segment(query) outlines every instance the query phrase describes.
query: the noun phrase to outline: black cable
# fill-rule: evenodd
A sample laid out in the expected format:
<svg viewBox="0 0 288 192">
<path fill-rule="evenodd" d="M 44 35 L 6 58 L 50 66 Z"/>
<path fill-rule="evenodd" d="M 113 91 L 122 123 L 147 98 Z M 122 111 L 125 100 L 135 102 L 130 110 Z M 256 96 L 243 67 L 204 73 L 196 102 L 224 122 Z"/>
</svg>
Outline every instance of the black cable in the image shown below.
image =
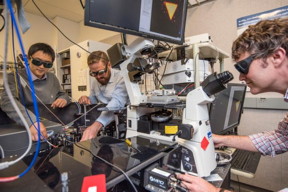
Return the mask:
<svg viewBox="0 0 288 192">
<path fill-rule="evenodd" d="M 121 34 L 121 40 L 123 45 L 128 45 L 127 42 L 127 37 L 125 33 L 121 33 L 120 36 Z"/>
<path fill-rule="evenodd" d="M 178 135 L 182 134 L 182 130 L 180 130 L 173 136 L 172 141 L 175 142 L 176 140 L 176 136 L 180 136 Z"/>
<path fill-rule="evenodd" d="M 156 79 L 163 88 L 164 86 L 161 81 L 162 79 L 161 77 L 161 80 L 159 79 L 157 74 L 156 73 L 155 71 L 154 74 Z"/>
<path fill-rule="evenodd" d="M 164 69 L 161 77 L 160 82 L 160 84 L 162 80 L 166 71 L 167 66 L 168 62 L 168 60 L 173 51 L 173 47 L 172 47 L 167 57 L 166 56 L 166 61 Z"/>
<path fill-rule="evenodd" d="M 1 13 L 0 15 L 3 20 L 3 25 L 0 29 L 0 32 L 4 29 L 6 21 L 5 23 L 5 18 Z"/>
<path fill-rule="evenodd" d="M 17 87 L 19 92 L 18 96 L 25 109 L 25 111 L 32 124 L 35 123 L 32 120 L 30 115 L 28 111 L 27 104 L 26 100 L 24 96 L 24 92 L 20 82 L 20 76 L 18 70 L 18 66 L 16 61 L 15 46 L 14 28 L 14 26 L 13 24 L 11 25 L 12 37 L 12 48 L 14 63 L 14 68 L 15 72 L 14 75 L 16 79 L 15 80 L 16 85 L 15 89 L 17 90 Z M 50 144 L 45 138 L 44 140 L 50 145 Z M 36 130 L 38 129 L 34 124 L 34 126 Z M 11 17 L 12 22 L 13 22 L 13 19 Z"/>
<path fill-rule="evenodd" d="M 110 166 L 112 166 L 112 168 L 116 168 L 117 169 L 121 172 L 122 172 L 124 176 L 125 176 L 132 186 L 132 188 L 136 191 L 134 192 L 138 192 L 136 188 L 132 182 L 129 178 L 125 173 L 123 170 L 109 162 L 102 158 L 97 155 L 93 154 L 91 150 L 87 149 L 86 148 L 81 146 L 77 143 L 74 143 L 74 145 L 88 152 L 93 156 L 96 158 L 100 159 L 102 161 Z"/>
<path fill-rule="evenodd" d="M 83 9 L 85 9 L 85 7 L 82 1 L 83 0 L 80 0 L 80 3 Z"/>
<path fill-rule="evenodd" d="M 36 4 L 34 1 L 35 0 L 32 0 L 33 3 L 42 15 L 56 28 L 64 37 L 72 43 L 74 44 L 88 53 L 90 53 L 89 51 L 84 48 L 73 41 L 64 34 L 55 24 L 51 21 L 50 20 L 41 10 Z"/>
<path fill-rule="evenodd" d="M 162 77 L 161 75 L 161 79 L 160 80 L 154 70 L 154 73 L 153 73 L 155 77 L 161 86 L 162 85 L 164 87 L 162 83 L 161 82 L 163 78 L 164 74 L 165 73 L 168 61 L 168 59 L 170 56 L 173 50 L 173 47 L 172 47 L 167 57 L 166 56 L 166 61 L 165 59 L 166 63 L 163 71 Z M 156 54 L 157 58 L 158 58 L 158 50 L 154 49 L 155 54 L 153 55 L 151 55 L 149 56 L 153 58 Z M 155 88 L 156 87 L 157 87 L 156 83 L 158 82 L 154 81 Z M 162 62 L 162 60 L 159 61 Z M 154 44 L 154 41 L 153 42 Z M 159 42 L 158 43 L 159 45 Z"/>
</svg>

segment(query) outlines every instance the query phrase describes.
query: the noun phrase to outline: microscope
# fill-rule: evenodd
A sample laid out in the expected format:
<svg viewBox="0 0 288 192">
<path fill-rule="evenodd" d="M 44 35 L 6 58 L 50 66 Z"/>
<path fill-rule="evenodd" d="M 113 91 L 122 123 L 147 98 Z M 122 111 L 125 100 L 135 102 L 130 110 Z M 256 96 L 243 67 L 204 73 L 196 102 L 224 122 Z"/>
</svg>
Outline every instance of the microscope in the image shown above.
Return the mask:
<svg viewBox="0 0 288 192">
<path fill-rule="evenodd" d="M 128 46 L 124 45 L 116 51 L 114 50 L 111 55 L 115 55 L 115 52 L 122 52 L 119 54 L 124 55 L 125 59 L 120 65 L 121 73 L 124 79 L 126 87 L 130 100 L 130 104 L 127 108 L 127 132 L 126 137 L 131 137 L 139 135 L 144 135 L 153 138 L 157 139 L 161 138 L 163 140 L 172 141 L 172 139 L 168 137 L 159 135 L 158 132 L 154 134 L 148 130 L 140 131 L 141 127 L 139 124 L 140 117 L 147 114 L 153 113 L 160 109 L 152 106 L 159 105 L 163 105 L 180 101 L 176 95 L 168 94 L 169 91 L 167 91 L 161 96 L 157 95 L 157 96 L 142 94 L 139 85 L 139 81 L 141 81 L 141 76 L 146 73 L 150 73 L 156 68 L 155 64 L 147 62 L 147 58 L 149 58 L 149 53 L 153 52 L 154 44 L 150 41 L 142 38 L 138 38 Z M 115 66 L 112 64 L 113 68 Z M 108 52 L 110 57 L 109 50 Z"/>
<path fill-rule="evenodd" d="M 176 146 L 174 150 L 165 157 L 164 164 L 173 170 L 177 172 L 187 173 L 203 177 L 209 176 L 211 172 L 216 168 L 216 162 L 214 146 L 211 129 L 209 121 L 209 113 L 207 104 L 213 102 L 215 94 L 226 88 L 225 85 L 233 79 L 233 75 L 227 71 L 218 74 L 214 73 L 208 76 L 201 84 L 201 85 L 188 93 L 183 111 L 181 122 L 177 127 L 178 129 L 174 136 L 165 135 L 157 133 L 157 134 L 150 130 L 145 132 L 143 129 L 147 129 L 148 126 L 140 127 L 139 122 L 141 117 L 146 114 L 153 113 L 158 110 L 159 104 L 170 104 L 180 102 L 176 95 L 165 95 L 153 97 L 142 94 L 138 84 L 141 75 L 149 71 L 151 67 L 143 57 L 142 53 L 148 50 L 153 50 L 154 44 L 148 40 L 139 38 L 128 46 L 121 46 L 121 53 L 126 59 L 120 65 L 121 72 L 123 76 L 130 100 L 130 104 L 127 108 L 127 132 L 126 137 L 132 137 L 141 135 L 150 138 L 167 142 L 175 142 Z"/>
<path fill-rule="evenodd" d="M 182 122 L 185 126 L 181 126 L 176 142 L 181 146 L 168 156 L 167 165 L 170 166 L 178 171 L 183 172 L 202 177 L 209 176 L 212 170 L 216 169 L 216 162 L 214 146 L 209 119 L 209 113 L 207 105 L 213 101 L 215 97 L 213 95 L 226 88 L 224 85 L 233 79 L 233 76 L 230 72 L 226 71 L 218 74 L 211 74 L 203 81 L 199 87 L 188 93 L 186 100 L 186 107 L 184 110 Z"/>
</svg>

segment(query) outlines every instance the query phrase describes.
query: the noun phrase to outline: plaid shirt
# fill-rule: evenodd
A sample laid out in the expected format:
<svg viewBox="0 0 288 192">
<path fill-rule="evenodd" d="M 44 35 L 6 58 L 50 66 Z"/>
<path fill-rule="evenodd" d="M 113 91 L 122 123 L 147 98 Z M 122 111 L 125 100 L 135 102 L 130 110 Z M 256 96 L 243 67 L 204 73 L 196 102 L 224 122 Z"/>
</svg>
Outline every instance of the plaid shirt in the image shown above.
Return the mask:
<svg viewBox="0 0 288 192">
<path fill-rule="evenodd" d="M 278 124 L 278 129 L 272 131 L 255 134 L 249 136 L 255 146 L 258 150 L 260 152 L 264 155 L 267 155 L 274 156 L 288 151 L 288 123 L 283 120 Z"/>
<path fill-rule="evenodd" d="M 288 151 L 288 115 L 287 113 L 283 120 L 279 122 L 278 127 L 279 128 L 273 131 L 265 132 L 264 132 L 256 134 L 250 135 L 249 136 L 257 150 L 263 154 L 261 155 L 267 155 L 274 156 Z M 284 101 L 288 102 L 288 88 L 284 97 Z"/>
</svg>

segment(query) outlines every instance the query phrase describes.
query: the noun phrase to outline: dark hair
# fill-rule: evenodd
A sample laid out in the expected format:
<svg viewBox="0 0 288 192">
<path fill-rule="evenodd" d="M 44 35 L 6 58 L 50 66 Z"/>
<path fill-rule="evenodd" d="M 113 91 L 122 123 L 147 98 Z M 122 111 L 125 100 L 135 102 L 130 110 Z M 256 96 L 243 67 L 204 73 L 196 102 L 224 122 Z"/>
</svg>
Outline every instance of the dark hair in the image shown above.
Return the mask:
<svg viewBox="0 0 288 192">
<path fill-rule="evenodd" d="M 232 46 L 232 57 L 234 60 L 238 60 L 241 54 L 247 52 L 251 54 L 255 54 L 256 58 L 266 58 L 276 51 L 280 47 L 286 51 L 286 55 L 288 56 L 288 18 L 281 19 L 267 20 L 263 20 L 254 25 L 250 25 L 234 42 Z"/>
<path fill-rule="evenodd" d="M 52 57 L 52 62 L 54 62 L 55 58 L 55 52 L 51 46 L 47 44 L 43 43 L 36 43 L 32 45 L 31 45 L 28 51 L 28 58 L 29 58 L 35 53 L 38 51 L 42 51 L 43 53 L 47 54 Z"/>
<path fill-rule="evenodd" d="M 101 61 L 107 65 L 109 61 L 109 59 L 106 53 L 102 51 L 95 51 L 93 52 L 88 56 L 87 61 L 88 65 Z"/>
</svg>

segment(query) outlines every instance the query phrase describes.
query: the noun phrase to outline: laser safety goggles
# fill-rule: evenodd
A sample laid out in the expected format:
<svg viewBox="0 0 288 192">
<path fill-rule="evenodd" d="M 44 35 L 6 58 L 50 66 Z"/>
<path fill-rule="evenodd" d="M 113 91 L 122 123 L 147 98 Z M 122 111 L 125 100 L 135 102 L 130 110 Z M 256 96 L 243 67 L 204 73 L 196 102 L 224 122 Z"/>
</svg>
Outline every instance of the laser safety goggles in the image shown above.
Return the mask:
<svg viewBox="0 0 288 192">
<path fill-rule="evenodd" d="M 32 61 L 31 59 L 32 64 L 36 65 L 37 66 L 41 66 L 42 65 L 46 68 L 51 68 L 53 66 L 53 62 L 45 62 L 38 59 L 35 59 L 31 57 Z"/>
<path fill-rule="evenodd" d="M 242 60 L 238 62 L 234 65 L 235 67 L 238 71 L 239 72 L 243 74 L 247 75 L 249 71 L 249 68 L 251 64 L 255 58 L 255 55 L 251 54 L 253 55 L 251 55 L 243 60 Z"/>
<path fill-rule="evenodd" d="M 105 69 L 97 71 L 98 72 L 94 72 L 90 71 L 89 74 L 90 76 L 95 77 L 99 75 L 102 75 L 106 73 L 108 68 L 107 69 L 107 64 L 105 68 Z"/>
</svg>

